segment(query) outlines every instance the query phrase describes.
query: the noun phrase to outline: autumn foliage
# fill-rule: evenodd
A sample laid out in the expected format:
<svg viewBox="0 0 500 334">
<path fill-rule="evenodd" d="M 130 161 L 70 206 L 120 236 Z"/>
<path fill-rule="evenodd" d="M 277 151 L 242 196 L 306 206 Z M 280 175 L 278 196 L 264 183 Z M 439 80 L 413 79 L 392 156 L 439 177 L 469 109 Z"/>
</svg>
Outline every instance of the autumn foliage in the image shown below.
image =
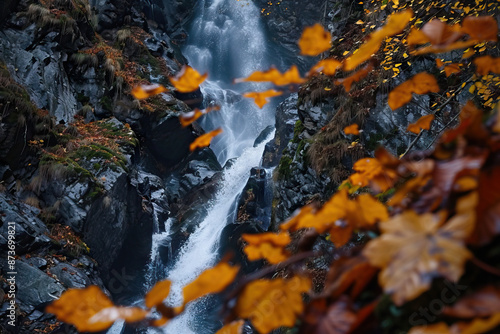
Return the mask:
<svg viewBox="0 0 500 334">
<path fill-rule="evenodd" d="M 433 148 L 396 157 L 381 147 L 373 155 L 353 162 L 353 172 L 326 202 L 305 205 L 279 227 L 279 231 L 242 235 L 242 251 L 249 261 L 262 261 L 265 265 L 254 273 L 243 275 L 239 266 L 226 259 L 204 272 L 183 289 L 183 304 L 170 307 L 163 302 L 170 292 L 170 280 L 158 282 L 145 297 L 145 308 L 116 307 L 97 287 L 69 291 L 46 309 L 61 320 L 74 325 L 81 331 L 98 331 L 107 328 L 118 318 L 151 326 L 163 325 L 182 312 L 187 304 L 208 294 L 220 294 L 223 301 L 221 316 L 225 324 L 217 333 L 241 333 L 245 321 L 259 333 L 268 333 L 282 327 L 296 327 L 300 333 L 352 333 L 391 332 L 396 326 L 388 323 L 433 301 L 442 298 L 445 284 L 467 284 L 467 294 L 459 295 L 422 326 L 405 318 L 400 330 L 411 333 L 494 333 L 500 325 L 499 252 L 500 212 L 500 109 L 495 106 L 500 94 L 495 91 L 495 74 L 500 74 L 499 58 L 483 53 L 493 48 L 488 43 L 497 41 L 498 22 L 490 15 L 459 16 L 451 22 L 406 7 L 411 1 L 403 3 L 395 0 L 376 8 L 391 11 L 384 25 L 367 34 L 364 42 L 353 50 L 347 50 L 345 59 L 329 58 L 318 61 L 307 74 L 308 78 L 321 75 L 348 92 L 374 71 L 383 71 L 374 57 L 397 43 L 402 58 L 462 49 L 459 59 L 436 61 L 436 71 L 422 72 L 402 82 L 398 81 L 388 95 L 387 105 L 393 113 L 413 100 L 413 94 L 428 94 L 444 104 L 438 108 L 424 108 L 422 117 L 407 126 L 408 135 L 417 136 L 440 123 L 438 114 L 447 102 L 468 85 L 470 94 L 482 88 L 482 93 L 456 111 L 455 123 L 441 127 Z M 277 86 L 292 86 L 305 83 L 296 66 L 283 73 L 274 68 L 255 72 L 234 82 L 269 82 Z M 315 56 L 332 48 L 331 35 L 318 24 L 305 30 L 298 44 L 303 55 Z M 194 91 L 207 77 L 186 66 L 181 75 L 170 79 L 178 91 Z M 254 99 L 261 109 L 270 97 L 284 94 L 285 88 L 263 92 L 247 92 L 244 96 Z M 471 68 L 474 74 L 467 82 L 455 84 L 453 89 L 437 84 L 451 79 L 465 68 Z M 206 146 L 223 130 L 218 129 L 200 136 L 191 146 L 191 150 Z M 180 118 L 182 125 L 187 126 L 209 111 L 195 110 Z M 136 98 L 145 98 L 162 90 L 157 87 L 141 87 L 134 90 Z M 359 135 L 361 126 L 352 123 L 343 129 L 345 135 Z M 473 8 L 455 5 L 455 12 L 472 12 Z M 318 247 L 327 243 L 332 248 Z"/>
</svg>

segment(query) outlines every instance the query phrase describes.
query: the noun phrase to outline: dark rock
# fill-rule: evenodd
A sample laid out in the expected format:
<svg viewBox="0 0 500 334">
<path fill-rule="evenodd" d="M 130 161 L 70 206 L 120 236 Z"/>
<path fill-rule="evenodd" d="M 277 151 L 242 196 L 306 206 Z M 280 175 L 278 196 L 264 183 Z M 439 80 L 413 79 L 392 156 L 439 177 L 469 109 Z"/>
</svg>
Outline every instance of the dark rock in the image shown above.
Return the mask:
<svg viewBox="0 0 500 334">
<path fill-rule="evenodd" d="M 263 231 L 266 231 L 269 227 L 271 220 L 271 215 L 272 189 L 270 186 L 270 175 L 267 175 L 266 170 L 262 168 L 252 168 L 250 172 L 250 177 L 238 201 L 238 208 L 236 220 L 238 222 L 245 222 L 252 221 L 254 225 Z"/>
<path fill-rule="evenodd" d="M 253 147 L 257 147 L 257 146 L 265 141 L 270 135 L 274 130 L 275 127 L 273 125 L 269 125 L 263 130 L 255 140 L 253 146 Z"/>
<path fill-rule="evenodd" d="M 294 93 L 284 101 L 277 106 L 276 113 L 276 120 L 275 124 L 276 130 L 274 139 L 265 145 L 262 165 L 266 168 L 273 167 L 277 165 L 281 158 L 281 155 L 288 143 L 293 137 L 295 124 L 298 119 L 297 104 L 298 96 L 297 98 L 297 93 Z"/>
<path fill-rule="evenodd" d="M 84 288 L 91 285 L 91 281 L 83 271 L 68 264 L 64 263 L 60 263 L 55 266 L 49 269 L 50 273 L 56 277 L 62 283 L 65 288 Z"/>
</svg>

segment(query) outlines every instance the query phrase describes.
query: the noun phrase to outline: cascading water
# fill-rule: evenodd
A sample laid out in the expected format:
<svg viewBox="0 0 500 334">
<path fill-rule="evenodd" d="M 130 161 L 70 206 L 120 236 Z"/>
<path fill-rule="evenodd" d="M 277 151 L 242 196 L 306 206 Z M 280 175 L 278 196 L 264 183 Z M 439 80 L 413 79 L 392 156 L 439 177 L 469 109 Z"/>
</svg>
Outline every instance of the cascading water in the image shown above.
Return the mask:
<svg viewBox="0 0 500 334">
<path fill-rule="evenodd" d="M 176 307 L 182 303 L 182 288 L 193 280 L 204 270 L 216 264 L 221 233 L 225 226 L 235 218 L 235 204 L 249 177 L 251 168 L 259 165 L 266 142 L 272 138 L 273 132 L 260 144 L 253 148 L 254 141 L 264 128 L 274 123 L 274 105 L 269 104 L 261 110 L 250 100 L 242 98 L 241 93 L 245 91 L 259 91 L 267 89 L 265 84 L 232 84 L 234 79 L 248 76 L 252 71 L 268 69 L 269 64 L 266 59 L 266 41 L 263 27 L 260 21 L 260 11 L 251 2 L 243 3 L 236 0 L 199 0 L 189 37 L 184 53 L 190 65 L 201 73 L 209 72 L 209 79 L 201 86 L 206 106 L 215 104 L 221 107 L 219 111 L 212 111 L 204 117 L 200 125 L 207 131 L 222 127 L 224 132 L 213 140 L 210 146 L 223 166 L 229 158 L 237 158 L 230 167 L 225 168 L 220 187 L 211 202 L 207 203 L 208 213 L 199 223 L 197 229 L 191 234 L 173 262 L 168 264 L 169 269 L 162 278 L 157 272 L 168 266 L 158 263 L 159 258 L 156 253 L 159 245 L 170 243 L 169 222 L 165 223 L 165 232 L 154 234 L 148 279 L 151 286 L 159 279 L 169 278 L 172 282 L 170 294 L 166 302 Z M 210 299 L 202 298 L 202 300 L 190 303 L 182 314 L 171 321 L 166 327 L 159 329 L 149 329 L 147 333 L 196 334 L 213 334 L 219 325 L 211 319 L 208 311 L 213 305 Z M 113 333 L 118 333 L 121 326 L 114 326 Z"/>
</svg>

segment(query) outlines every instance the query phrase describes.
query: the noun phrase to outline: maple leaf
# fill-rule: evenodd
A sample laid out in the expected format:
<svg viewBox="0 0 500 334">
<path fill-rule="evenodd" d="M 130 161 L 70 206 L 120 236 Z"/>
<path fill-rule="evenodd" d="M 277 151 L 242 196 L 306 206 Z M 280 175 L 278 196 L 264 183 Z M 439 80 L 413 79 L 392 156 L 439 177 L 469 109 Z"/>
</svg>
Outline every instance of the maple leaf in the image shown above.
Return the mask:
<svg viewBox="0 0 500 334">
<path fill-rule="evenodd" d="M 243 234 L 242 237 L 248 244 L 245 246 L 244 251 L 250 261 L 253 261 L 265 258 L 270 264 L 276 264 L 283 261 L 288 258 L 289 254 L 284 248 L 292 241 L 288 233 L 281 233 L 277 234 L 273 233 L 261 233 L 259 234 Z"/>
<path fill-rule="evenodd" d="M 434 119 L 435 116 L 432 114 L 430 115 L 425 115 L 420 118 L 416 122 L 411 124 L 407 127 L 407 131 L 417 134 L 419 134 L 421 130 L 429 130 L 430 128 L 431 123 Z"/>
<path fill-rule="evenodd" d="M 242 334 L 242 333 L 244 322 L 243 320 L 237 320 L 226 325 L 216 332 L 215 334 Z"/>
<path fill-rule="evenodd" d="M 169 280 L 164 280 L 156 283 L 150 291 L 146 294 L 145 299 L 145 304 L 147 308 L 151 308 L 158 305 L 162 303 L 165 298 L 169 295 L 171 283 Z"/>
<path fill-rule="evenodd" d="M 262 109 L 264 105 L 268 103 L 269 101 L 268 99 L 271 97 L 279 96 L 283 94 L 283 92 L 274 90 L 275 89 L 273 89 L 261 92 L 250 92 L 243 94 L 243 96 L 249 98 L 253 98 L 255 103 L 258 107 Z"/>
<path fill-rule="evenodd" d="M 336 80 L 334 84 L 341 84 L 343 85 L 346 92 L 349 92 L 353 83 L 357 82 L 367 76 L 373 69 L 373 65 L 369 62 L 367 65 L 345 78 Z"/>
<path fill-rule="evenodd" d="M 177 76 L 173 77 L 169 77 L 172 84 L 173 84 L 177 91 L 184 93 L 188 93 L 197 90 L 202 82 L 204 82 L 208 76 L 208 74 L 200 75 L 196 70 L 189 66 L 184 66 Z"/>
<path fill-rule="evenodd" d="M 475 64 L 476 68 L 476 72 L 482 76 L 487 75 L 491 72 L 498 74 L 500 74 L 500 58 L 494 58 L 488 55 L 486 56 L 478 57 L 473 60 L 474 65 Z"/>
<path fill-rule="evenodd" d="M 185 127 L 191 124 L 204 115 L 211 111 L 216 110 L 220 110 L 220 106 L 215 106 L 213 107 L 207 107 L 207 108 L 203 110 L 197 109 L 197 108 L 192 111 L 187 113 L 183 113 L 179 116 L 179 120 L 182 126 Z"/>
<path fill-rule="evenodd" d="M 337 69 L 341 66 L 341 62 L 337 60 L 329 58 L 329 59 L 320 60 L 319 62 L 312 67 L 308 74 L 308 76 L 310 76 L 316 73 L 321 72 L 325 74 L 325 75 L 332 76 L 335 74 Z"/>
<path fill-rule="evenodd" d="M 379 275 L 379 284 L 383 287 L 385 292 L 391 294 L 396 305 L 400 306 L 404 303 L 417 297 L 429 288 L 433 278 L 440 276 L 455 282 L 459 279 L 463 272 L 466 259 L 471 258 L 471 254 L 464 246 L 464 241 L 472 231 L 475 223 L 475 206 L 477 202 L 477 194 L 466 195 L 458 201 L 456 214 L 443 225 L 441 216 L 429 213 L 418 215 L 412 211 L 406 211 L 394 217 L 380 225 L 382 235 L 368 243 L 363 251 L 363 255 L 368 258 L 371 264 L 382 269 Z"/>
<path fill-rule="evenodd" d="M 195 139 L 190 145 L 190 151 L 194 151 L 197 148 L 202 148 L 208 146 L 213 138 L 223 132 L 224 131 L 220 128 L 217 129 L 212 131 L 204 134 Z"/>
<path fill-rule="evenodd" d="M 344 128 L 344 133 L 347 135 L 351 134 L 355 135 L 359 135 L 359 128 L 358 124 L 354 123 Z"/>
<path fill-rule="evenodd" d="M 246 82 L 270 82 L 276 85 L 281 86 L 291 84 L 301 84 L 305 82 L 305 79 L 300 77 L 300 74 L 296 65 L 292 65 L 288 71 L 282 73 L 274 67 L 267 71 L 256 71 L 251 74 L 246 78 L 235 79 L 235 83 Z"/>
<path fill-rule="evenodd" d="M 440 89 L 434 76 L 424 72 L 417 74 L 410 79 L 406 81 L 399 85 L 390 92 L 389 95 L 388 103 L 391 109 L 395 110 L 410 102 L 412 97 L 412 93 L 420 94 L 424 94 L 430 92 L 438 93 Z"/>
<path fill-rule="evenodd" d="M 330 49 L 331 45 L 331 34 L 327 31 L 319 24 L 314 24 L 316 25 L 310 27 L 306 27 L 303 32 L 301 37 L 298 42 L 299 47 L 302 55 L 316 56 L 321 53 Z"/>
<path fill-rule="evenodd" d="M 131 92 L 134 98 L 139 100 L 146 99 L 153 96 L 160 94 L 164 92 L 167 92 L 167 90 L 163 85 L 155 84 L 153 85 L 141 85 L 133 88 Z"/>
<path fill-rule="evenodd" d="M 303 314 L 304 308 L 304 304 L 302 294 L 308 292 L 311 288 L 311 282 L 309 278 L 295 276 L 288 280 L 280 278 L 272 280 L 262 279 L 254 281 L 246 285 L 241 294 L 239 295 L 235 309 L 236 314 L 241 318 L 249 319 L 255 329 L 261 334 L 268 333 L 282 326 L 291 327 L 295 325 L 297 315 Z"/>
<path fill-rule="evenodd" d="M 386 38 L 397 34 L 403 31 L 406 26 L 413 16 L 413 11 L 409 9 L 404 11 L 392 14 L 387 19 L 387 23 L 382 27 L 369 35 L 369 40 L 362 45 L 356 52 L 345 60 L 344 65 L 344 70 L 349 71 L 355 69 L 358 65 L 371 58 L 373 54 L 379 50 L 381 44 Z"/>
<path fill-rule="evenodd" d="M 218 293 L 222 291 L 233 282 L 239 271 L 239 266 L 231 266 L 225 262 L 221 262 L 214 267 L 206 270 L 199 275 L 195 280 L 184 287 L 183 290 L 184 305 L 196 299 L 208 294 Z"/>
<path fill-rule="evenodd" d="M 134 322 L 144 319 L 148 312 L 138 308 L 130 308 L 116 307 L 106 295 L 96 286 L 89 286 L 88 288 L 82 289 L 69 289 L 63 293 L 59 299 L 47 306 L 46 311 L 55 315 L 58 320 L 74 325 L 80 332 L 95 332 L 102 331 L 110 327 L 114 321 L 120 318 L 124 319 L 128 322 Z"/>
</svg>

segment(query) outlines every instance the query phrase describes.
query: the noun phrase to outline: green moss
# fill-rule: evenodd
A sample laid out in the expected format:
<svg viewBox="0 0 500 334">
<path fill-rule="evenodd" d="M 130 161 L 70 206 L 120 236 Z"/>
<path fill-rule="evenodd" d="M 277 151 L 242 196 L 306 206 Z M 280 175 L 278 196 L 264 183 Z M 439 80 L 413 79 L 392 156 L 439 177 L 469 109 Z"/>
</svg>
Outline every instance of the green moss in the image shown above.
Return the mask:
<svg viewBox="0 0 500 334">
<path fill-rule="evenodd" d="M 286 179 L 290 177 L 291 175 L 291 171 L 290 164 L 291 164 L 293 160 L 290 156 L 286 155 L 283 155 L 278 166 L 278 179 Z"/>
<path fill-rule="evenodd" d="M 294 136 L 292 140 L 293 143 L 295 143 L 299 142 L 299 136 L 305 129 L 305 128 L 303 124 L 300 120 L 297 120 L 294 127 Z"/>
<path fill-rule="evenodd" d="M 100 103 L 105 110 L 112 112 L 113 110 L 113 103 L 110 97 L 105 95 L 100 99 Z"/>
</svg>

